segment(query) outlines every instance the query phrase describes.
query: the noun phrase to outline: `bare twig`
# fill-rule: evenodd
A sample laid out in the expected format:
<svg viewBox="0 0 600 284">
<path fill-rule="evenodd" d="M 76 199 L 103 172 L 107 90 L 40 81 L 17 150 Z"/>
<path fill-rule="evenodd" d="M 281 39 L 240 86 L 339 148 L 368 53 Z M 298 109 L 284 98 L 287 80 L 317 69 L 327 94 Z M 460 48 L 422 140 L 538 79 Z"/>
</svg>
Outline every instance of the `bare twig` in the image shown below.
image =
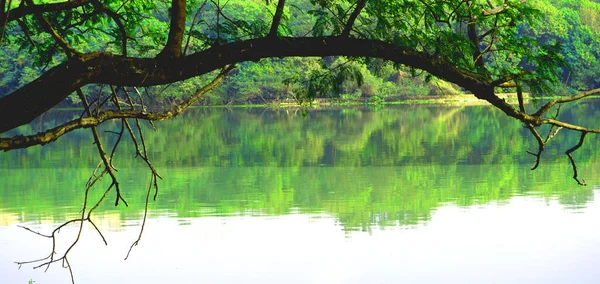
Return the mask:
<svg viewBox="0 0 600 284">
<path fill-rule="evenodd" d="M 117 91 L 113 88 L 112 98 L 117 110 L 104 112 L 100 111 L 94 116 L 85 96 L 81 90 L 76 91 L 84 105 L 87 116 L 75 120 L 80 122 L 89 119 L 95 119 L 99 121 L 106 121 L 101 116 L 111 113 L 122 120 L 119 140 L 115 144 L 110 157 L 106 155 L 96 128 L 97 124 L 90 126 L 98 152 L 102 160 L 95 168 L 86 184 L 84 199 L 79 218 L 69 220 L 56 227 L 49 236 L 23 226 L 22 228 L 39 236 L 52 239 L 51 252 L 45 257 L 31 261 L 15 262 L 20 267 L 26 264 L 34 264 L 34 269 L 44 267 L 47 271 L 52 264 L 59 262 L 69 270 L 72 283 L 76 283 L 73 270 L 68 258 L 69 254 L 79 241 L 82 235 L 84 222 L 89 222 L 100 236 L 105 245 L 109 244 L 100 229 L 91 218 L 92 213 L 104 202 L 109 193 L 114 187 L 117 193 L 116 206 L 120 199 L 127 205 L 121 194 L 118 181 L 112 163 L 113 156 L 126 127 L 136 146 L 136 154 L 144 160 L 151 172 L 151 176 L 146 195 L 143 220 L 138 238 L 131 246 L 125 259 L 129 257 L 133 247 L 139 245 L 147 220 L 150 195 L 154 187 L 154 200 L 158 193 L 158 179 L 162 178 L 149 160 L 147 148 L 142 127 L 138 119 L 157 118 L 166 119 L 178 115 L 195 102 L 204 94 L 216 86 L 234 66 L 232 65 L 223 70 L 210 84 L 198 90 L 187 100 L 177 106 L 172 110 L 157 114 L 147 113 L 143 110 L 136 110 L 134 102 L 127 90 L 122 89 L 131 110 L 122 110 Z M 57 235 L 62 228 L 74 223 L 78 224 L 77 237 L 63 253 L 57 258 Z M 89 193 L 92 187 L 107 173 L 111 176 L 112 182 L 92 207 L 88 209 L 89 199 Z M 138 137 L 126 119 L 129 115 L 136 120 Z M 136 88 L 137 92 L 141 102 L 141 96 Z M 99 174 L 100 168 L 104 168 Z"/>
<path fill-rule="evenodd" d="M 573 179 L 575 179 L 579 185 L 583 186 L 587 185 L 585 180 L 579 180 L 578 177 L 578 173 L 575 160 L 574 159 L 572 155 L 572 153 L 578 149 L 583 145 L 585 137 L 587 133 L 588 132 L 581 132 L 580 138 L 578 144 L 571 148 L 566 151 L 565 153 L 568 157 L 571 163 L 573 170 L 574 176 L 573 174 Z"/>
<path fill-rule="evenodd" d="M 542 138 L 537 130 L 533 125 L 529 124 L 530 125 L 526 125 L 536 139 L 538 143 L 538 149 L 537 153 L 532 152 L 528 151 L 526 152 L 532 155 L 536 156 L 536 160 L 535 165 L 530 170 L 534 170 L 538 168 L 540 162 L 540 158 L 542 153 L 544 150 L 546 144 L 544 142 Z"/>
<path fill-rule="evenodd" d="M 553 107 L 554 105 L 559 104 L 576 101 L 593 95 L 600 94 L 600 88 L 596 89 L 595 89 L 584 92 L 580 92 L 580 93 L 574 96 L 569 96 L 571 97 L 557 99 L 549 102 L 540 108 L 537 112 L 533 114 L 533 116 L 540 117 Z"/>
<path fill-rule="evenodd" d="M 133 248 L 133 247 L 138 245 L 143 233 L 145 226 L 147 218 L 149 199 L 150 193 L 152 188 L 153 182 L 153 180 L 155 185 L 156 183 L 156 175 L 153 174 L 151 178 L 150 186 L 148 188 L 145 201 L 145 206 L 143 219 L 141 227 L 140 232 L 136 241 L 133 242 L 125 258 L 125 260 L 127 260 Z"/>
</svg>

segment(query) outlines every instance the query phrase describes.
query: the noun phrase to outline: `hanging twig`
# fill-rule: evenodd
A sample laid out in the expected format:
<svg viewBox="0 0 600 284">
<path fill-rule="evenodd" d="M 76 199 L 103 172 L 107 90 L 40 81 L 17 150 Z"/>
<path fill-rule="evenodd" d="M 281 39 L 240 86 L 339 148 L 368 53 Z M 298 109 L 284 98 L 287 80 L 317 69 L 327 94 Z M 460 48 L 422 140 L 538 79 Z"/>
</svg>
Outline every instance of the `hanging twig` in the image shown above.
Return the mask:
<svg viewBox="0 0 600 284">
<path fill-rule="evenodd" d="M 581 135 L 578 144 L 571 148 L 566 151 L 565 153 L 568 157 L 571 163 L 573 170 L 574 176 L 573 174 L 573 179 L 575 179 L 579 185 L 583 186 L 587 185 L 585 180 L 579 180 L 578 177 L 578 173 L 576 163 L 572 155 L 572 153 L 578 149 L 583 145 L 585 137 L 587 133 L 588 132 L 581 132 Z"/>
</svg>

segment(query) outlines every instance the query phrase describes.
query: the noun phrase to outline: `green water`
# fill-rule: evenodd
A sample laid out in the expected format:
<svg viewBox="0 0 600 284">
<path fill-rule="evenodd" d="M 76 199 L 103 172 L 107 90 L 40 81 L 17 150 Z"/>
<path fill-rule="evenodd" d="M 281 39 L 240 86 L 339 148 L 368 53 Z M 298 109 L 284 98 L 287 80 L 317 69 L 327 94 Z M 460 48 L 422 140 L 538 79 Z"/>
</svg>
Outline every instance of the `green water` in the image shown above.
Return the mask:
<svg viewBox="0 0 600 284">
<path fill-rule="evenodd" d="M 270 254 L 281 250 L 272 238 L 259 253 L 253 250 L 254 246 L 284 231 L 297 233 L 284 236 L 286 248 L 295 237 L 303 236 L 299 243 L 315 238 L 323 247 L 335 246 L 341 251 L 331 252 L 305 242 L 311 259 L 352 259 L 354 251 L 382 267 L 400 258 L 388 259 L 364 248 L 378 243 L 391 251 L 399 244 L 394 239 L 414 238 L 414 246 L 423 246 L 418 233 L 453 224 L 444 234 L 463 232 L 466 238 L 477 235 L 471 230 L 489 225 L 499 216 L 513 216 L 501 232 L 510 236 L 522 233 L 521 222 L 527 219 L 526 229 L 547 225 L 560 230 L 555 213 L 540 213 L 556 209 L 571 225 L 580 223 L 569 218 L 589 218 L 596 212 L 595 193 L 600 184 L 598 140 L 593 135 L 576 154 L 581 177 L 587 180 L 589 186 L 579 187 L 571 177 L 572 172 L 564 151 L 576 144 L 579 135 L 562 131 L 545 152 L 539 169 L 530 172 L 535 158 L 525 152 L 536 149 L 535 141 L 521 125 L 488 107 L 395 106 L 377 109 L 357 107 L 307 110 L 251 108 L 247 109 L 195 109 L 173 120 L 157 123 L 155 131 L 148 127 L 145 132 L 151 159 L 162 176 L 157 200 L 150 203 L 150 226 L 143 240 L 156 241 L 167 248 L 164 242 L 190 246 L 197 241 L 180 236 L 203 234 L 197 239 L 210 238 L 211 232 L 222 237 L 204 241 L 220 249 L 213 257 L 225 257 L 229 271 L 216 263 L 206 262 L 207 271 L 221 271 L 223 278 L 206 272 L 203 277 L 193 276 L 196 270 L 170 271 L 169 261 L 162 259 L 164 274 L 147 278 L 125 271 L 123 277 L 130 283 L 163 283 L 177 278 L 185 283 L 205 279 L 207 283 L 257 282 L 332 283 L 327 280 L 338 272 L 330 270 L 315 272 L 304 258 L 295 258 L 293 265 L 262 271 L 259 267 L 248 271 L 255 278 L 238 278 L 247 262 L 235 265 L 231 258 Z M 34 239 L 27 243 L 18 239 L 27 238 L 15 225 L 24 224 L 48 231 L 60 222 L 77 216 L 82 203 L 85 183 L 99 160 L 89 130 L 78 130 L 49 145 L 0 154 L 0 236 L 6 236 L 0 247 L 40 245 Z M 114 191 L 95 214 L 106 233 L 130 244 L 139 225 L 150 175 L 140 158 L 136 160 L 133 145 L 127 141 L 120 148 L 115 161 L 124 196 L 131 206 L 114 207 Z M 60 283 L 68 273 L 55 266 L 52 276 L 19 271 L 9 262 L 21 260 L 30 254 L 15 250 L 0 258 L 0 273 L 14 280 L 38 277 L 37 283 Z M 382 273 L 377 277 L 350 276 L 331 278 L 335 283 L 396 283 L 400 280 L 435 283 L 437 279 L 419 278 L 414 269 L 402 276 Z M 600 108 L 593 102 L 563 109 L 561 118 L 593 126 Z M 79 117 L 79 111 L 59 111 L 9 134 L 34 132 L 53 123 Z M 73 264 L 83 283 L 107 283 L 92 277 L 83 258 L 80 263 Z M 456 220 L 484 216 L 497 212 L 482 224 L 438 222 L 446 216 L 458 216 Z M 532 276 L 510 271 L 510 265 L 489 264 L 496 269 L 506 267 L 516 282 L 530 283 Z M 469 278 L 464 271 L 454 276 L 458 283 L 503 279 L 498 277 Z M 580 283 L 589 279 L 591 261 L 580 265 Z M 106 177 L 91 194 L 91 200 L 97 199 L 110 182 Z M 283 272 L 313 271 L 303 278 L 286 278 Z M 91 251 L 104 246 L 97 241 L 81 244 L 82 250 Z M 113 258 L 101 259 L 101 266 L 123 258 L 127 245 Z M 197 254 L 181 247 L 175 257 L 187 259 Z M 161 248 L 139 247 L 133 253 L 147 254 Z M 115 140 L 114 133 L 101 132 L 108 146 Z M 491 248 L 474 240 L 467 246 L 480 249 Z M 335 269 L 354 272 L 355 262 Z M 332 231 L 342 233 L 329 244 L 326 240 Z M 43 253 L 30 252 L 33 258 L 45 255 L 48 247 L 39 246 Z M 557 263 L 535 273 L 542 275 L 556 268 Z M 117 122 L 103 126 L 102 130 L 119 129 Z M 234 230 L 238 238 L 231 241 L 228 233 L 218 230 Z M 278 257 L 286 258 L 301 255 L 293 250 Z M 233 249 L 235 243 L 252 242 L 252 245 Z M 167 238 L 161 228 L 178 234 Z M 570 231 L 587 228 L 586 222 Z M 556 250 L 552 242 L 546 250 Z M 488 237 L 487 243 L 494 243 L 494 237 Z M 491 252 L 484 259 L 495 259 Z M 97 238 L 91 230 L 88 238 Z M 452 251 L 443 245 L 440 250 Z"/>
</svg>

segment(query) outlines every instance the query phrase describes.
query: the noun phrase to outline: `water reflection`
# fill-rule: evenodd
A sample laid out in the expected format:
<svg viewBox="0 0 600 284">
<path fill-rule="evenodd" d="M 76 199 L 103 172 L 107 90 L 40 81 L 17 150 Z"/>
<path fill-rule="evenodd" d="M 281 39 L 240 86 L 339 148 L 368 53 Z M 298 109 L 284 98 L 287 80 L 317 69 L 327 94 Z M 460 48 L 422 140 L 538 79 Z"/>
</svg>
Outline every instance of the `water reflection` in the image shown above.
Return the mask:
<svg viewBox="0 0 600 284">
<path fill-rule="evenodd" d="M 71 262 L 75 264 L 76 274 L 80 283 L 124 282 L 120 275 L 126 275 L 128 282 L 189 282 L 196 279 L 209 283 L 342 283 L 453 282 L 457 283 L 508 282 L 533 283 L 568 282 L 585 283 L 599 275 L 591 265 L 600 256 L 599 207 L 594 195 L 600 184 L 598 141 L 592 138 L 575 154 L 582 175 L 591 186 L 579 187 L 571 178 L 569 163 L 562 153 L 576 143 L 577 136 L 560 136 L 544 155 L 542 167 L 531 173 L 533 158 L 525 153 L 537 145 L 519 124 L 488 107 L 388 107 L 378 110 L 360 108 L 312 110 L 306 115 L 283 109 L 197 109 L 175 120 L 160 123 L 156 132 L 148 131 L 146 140 L 156 167 L 163 177 L 157 201 L 151 203 L 150 220 L 141 246 L 134 250 L 134 259 L 120 262 L 139 230 L 149 175 L 141 160 L 132 159 L 134 146 L 124 143 L 115 163 L 129 207 L 114 207 L 109 201 L 95 212 L 95 221 L 107 235 L 110 247 L 104 248 L 94 231 L 89 230 Z M 15 225 L 24 223 L 47 232 L 57 223 L 77 216 L 82 202 L 84 185 L 98 161 L 88 131 L 73 132 L 54 144 L 0 154 L 0 170 L 0 276 L 8 275 L 9 283 L 25 283 L 29 279 L 63 279 L 69 275 L 51 268 L 50 276 L 27 272 L 22 275 L 4 263 L 39 257 L 49 246 Z M 588 104 L 562 110 L 566 117 L 596 117 L 596 105 Z M 47 117 L 14 133 L 34 131 L 55 119 Z M 110 181 L 104 180 L 90 196 L 97 199 Z M 80 114 L 60 111 L 56 119 L 65 120 Z M 102 276 L 95 273 L 98 266 L 112 272 Z M 104 139 L 115 139 L 107 132 Z"/>
<path fill-rule="evenodd" d="M 369 230 L 373 226 L 413 225 L 430 219 L 432 212 L 444 204 L 467 206 L 510 200 L 513 196 L 528 195 L 557 200 L 568 209 L 584 208 L 593 198 L 593 187 L 600 178 L 596 164 L 600 157 L 595 139 L 590 139 L 577 154 L 582 176 L 590 181 L 590 187 L 578 187 L 571 179 L 567 159 L 558 152 L 571 147 L 577 137 L 565 135 L 559 137 L 545 155 L 541 168 L 533 172 L 529 171 L 534 159 L 525 151 L 535 148 L 534 142 L 522 127 L 489 107 L 389 107 L 381 110 L 359 109 L 331 109 L 311 111 L 305 116 L 283 109 L 197 109 L 177 119 L 160 124 L 157 132 L 148 131 L 147 143 L 156 167 L 166 179 L 160 183 L 161 190 L 157 202 L 153 203 L 153 213 L 182 218 L 214 216 L 249 215 L 282 215 L 294 212 L 305 214 L 333 214 L 346 230 Z M 4 224 L 16 222 L 51 222 L 63 220 L 77 212 L 81 202 L 83 185 L 97 163 L 89 131 L 76 131 L 57 143 L 2 154 L 0 173 L 2 180 L 0 210 Z M 123 221 L 140 219 L 148 177 L 142 161 L 130 158 L 134 152 L 131 143 L 123 144 L 116 163 L 125 195 L 132 206 L 114 208 L 108 202 L 101 209 Z M 596 113 L 594 105 L 588 103 L 587 108 L 577 107 L 562 112 L 568 116 Z M 79 113 L 58 112 L 59 120 Z M 91 193 L 97 198 L 102 189 Z M 43 122 L 35 122 L 29 127 L 38 126 Z"/>
</svg>

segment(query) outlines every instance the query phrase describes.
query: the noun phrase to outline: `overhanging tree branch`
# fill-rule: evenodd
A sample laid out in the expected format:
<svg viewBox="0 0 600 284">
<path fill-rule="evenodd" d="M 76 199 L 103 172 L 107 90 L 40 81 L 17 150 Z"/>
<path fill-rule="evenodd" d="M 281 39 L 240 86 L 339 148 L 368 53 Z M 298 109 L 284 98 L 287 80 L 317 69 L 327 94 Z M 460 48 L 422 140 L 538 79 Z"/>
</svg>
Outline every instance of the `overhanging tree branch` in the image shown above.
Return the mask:
<svg viewBox="0 0 600 284">
<path fill-rule="evenodd" d="M 77 89 L 87 84 L 98 83 L 120 86 L 152 86 L 171 83 L 207 73 L 237 62 L 254 61 L 269 57 L 312 56 L 329 56 L 338 55 L 343 56 L 380 58 L 426 71 L 438 77 L 460 85 L 481 99 L 485 99 L 502 110 L 510 116 L 517 117 L 518 113 L 508 104 L 493 94 L 493 88 L 486 78 L 472 71 L 459 68 L 455 65 L 441 58 L 427 53 L 381 41 L 375 40 L 334 37 L 286 37 L 272 38 L 266 37 L 216 46 L 184 57 L 167 60 L 158 60 L 151 58 L 135 58 L 118 56 L 107 53 L 93 53 L 77 56 L 49 70 L 37 79 L 12 93 L 0 99 L 0 133 L 30 122 L 38 116 L 56 105 Z"/>
<path fill-rule="evenodd" d="M 543 106 L 535 113 L 533 115 L 538 117 L 543 115 L 554 106 L 558 104 L 566 103 L 576 101 L 593 95 L 600 94 L 600 88 L 591 90 L 583 92 L 582 92 L 574 96 L 569 97 L 565 98 L 561 98 L 553 100 L 547 103 Z"/>
<path fill-rule="evenodd" d="M 157 113 L 149 112 L 142 110 L 112 110 L 101 112 L 93 116 L 86 117 L 70 121 L 61 125 L 38 134 L 27 136 L 18 136 L 11 138 L 0 138 L 0 149 L 5 151 L 15 149 L 24 148 L 36 145 L 43 145 L 54 141 L 63 135 L 76 129 L 94 127 L 108 120 L 117 119 L 133 118 L 154 121 L 158 121 L 168 119 L 177 116 L 190 106 L 196 102 L 205 94 L 216 87 L 224 78 L 228 72 L 232 70 L 235 66 L 228 66 L 210 83 L 197 91 L 189 98 L 185 101 L 173 107 L 172 109 Z"/>
</svg>

